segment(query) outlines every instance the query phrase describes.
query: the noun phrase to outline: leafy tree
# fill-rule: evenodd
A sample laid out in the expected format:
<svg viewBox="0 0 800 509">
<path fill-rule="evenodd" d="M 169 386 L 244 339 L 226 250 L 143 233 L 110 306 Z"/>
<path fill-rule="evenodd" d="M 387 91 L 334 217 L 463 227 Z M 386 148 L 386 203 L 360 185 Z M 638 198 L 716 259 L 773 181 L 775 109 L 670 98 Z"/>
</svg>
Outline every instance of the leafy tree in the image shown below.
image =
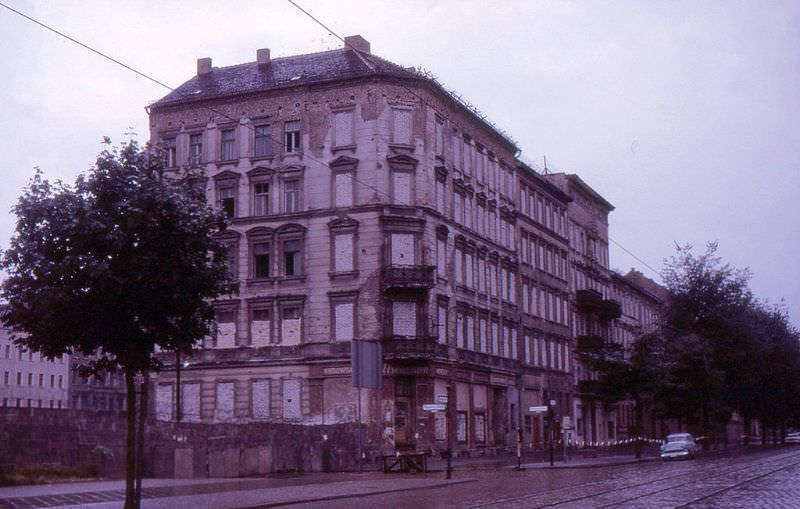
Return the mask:
<svg viewBox="0 0 800 509">
<path fill-rule="evenodd" d="M 585 345 L 581 352 L 582 358 L 593 371 L 596 376 L 593 389 L 598 398 L 607 402 L 633 401 L 635 406 L 635 453 L 637 458 L 641 457 L 640 439 L 643 428 L 643 410 L 646 405 L 652 403 L 659 392 L 665 375 L 663 349 L 663 342 L 658 335 L 648 334 L 637 339 L 626 352 L 623 345 L 613 341 L 595 342 Z"/>
<path fill-rule="evenodd" d="M 95 357 L 90 369 L 98 373 L 119 368 L 124 371 L 127 394 L 126 509 L 140 506 L 142 434 L 146 406 L 148 373 L 159 368 L 153 349 L 190 352 L 194 342 L 208 333 L 213 316 L 211 300 L 227 289 L 224 246 L 214 240 L 214 233 L 225 229 L 225 217 L 207 206 L 203 191 L 193 186 L 193 176 L 163 172 L 162 158 L 132 141 L 118 149 L 102 151 L 88 175 L 78 177 L 74 186 L 48 182 L 38 170 L 13 209 L 18 218 L 15 232 L 0 264 L 8 275 L 2 286 L 2 297 L 8 302 L 0 317 L 15 333 L 16 342 L 51 359 L 74 351 Z M 136 375 L 142 379 L 139 421 L 140 438 L 136 441 Z"/>
</svg>

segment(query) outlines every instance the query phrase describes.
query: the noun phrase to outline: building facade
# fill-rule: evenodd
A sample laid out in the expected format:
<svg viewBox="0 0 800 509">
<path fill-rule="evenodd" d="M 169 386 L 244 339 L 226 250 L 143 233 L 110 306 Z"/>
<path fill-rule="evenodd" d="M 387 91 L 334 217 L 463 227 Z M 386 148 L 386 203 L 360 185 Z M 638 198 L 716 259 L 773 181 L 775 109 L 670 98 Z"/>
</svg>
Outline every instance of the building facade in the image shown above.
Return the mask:
<svg viewBox="0 0 800 509">
<path fill-rule="evenodd" d="M 614 296 L 608 262 L 608 214 L 614 207 L 573 174 L 542 175 L 517 159 L 517 145 L 428 76 L 372 55 L 368 41 L 353 35 L 340 50 L 272 59 L 268 49 L 257 50 L 255 62 L 216 69 L 209 59 L 199 59 L 197 75 L 150 107 L 151 141 L 163 146 L 169 169 L 199 171 L 209 200 L 229 214 L 231 227 L 219 237 L 230 247 L 229 270 L 239 284 L 238 292 L 215 301 L 217 328 L 190 357 L 175 362 L 174 354 L 161 354 L 168 368 L 155 378 L 155 405 L 158 419 L 209 422 L 277 421 L 324 425 L 356 421 L 360 409 L 370 442 L 391 449 L 444 449 L 450 441 L 463 450 L 497 449 L 514 445 L 518 428 L 526 445 L 542 448 L 546 440 L 545 416 L 530 407 L 550 406 L 563 424 L 575 424 L 578 436 L 594 440 L 618 434 L 607 422 L 616 422 L 581 382 L 591 380 L 575 352 L 580 337 L 611 338 L 623 310 Z M 352 387 L 351 345 L 360 339 L 382 345 L 382 389 L 360 391 Z"/>
<path fill-rule="evenodd" d="M 69 408 L 69 356 L 65 355 L 51 361 L 43 358 L 39 353 L 28 351 L 12 342 L 10 330 L 0 327 L 0 373 L 3 378 L 0 387 L 0 401 L 3 407 Z"/>
</svg>

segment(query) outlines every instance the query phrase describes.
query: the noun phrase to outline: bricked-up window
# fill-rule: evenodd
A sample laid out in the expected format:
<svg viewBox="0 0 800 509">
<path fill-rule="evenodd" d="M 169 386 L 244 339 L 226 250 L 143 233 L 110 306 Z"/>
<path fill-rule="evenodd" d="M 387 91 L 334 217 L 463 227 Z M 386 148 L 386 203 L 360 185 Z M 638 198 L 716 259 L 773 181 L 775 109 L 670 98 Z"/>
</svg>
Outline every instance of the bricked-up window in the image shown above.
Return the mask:
<svg viewBox="0 0 800 509">
<path fill-rule="evenodd" d="M 218 188 L 217 193 L 217 202 L 219 208 L 224 211 L 227 216 L 231 218 L 235 217 L 236 201 L 236 189 L 231 183 Z"/>
<path fill-rule="evenodd" d="M 391 255 L 390 259 L 391 265 L 415 265 L 416 263 L 414 234 L 410 233 L 391 233 L 391 246 L 390 244 Z"/>
<path fill-rule="evenodd" d="M 333 321 L 332 326 L 334 333 L 332 338 L 336 341 L 352 341 L 355 337 L 356 330 L 355 326 L 356 312 L 356 306 L 354 301 L 338 301 L 334 300 L 332 304 L 333 310 Z"/>
<path fill-rule="evenodd" d="M 163 421 L 168 421 L 172 419 L 174 406 L 173 399 L 173 384 L 159 384 L 156 388 L 156 420 Z"/>
<path fill-rule="evenodd" d="M 236 327 L 235 318 L 236 314 L 234 310 L 226 309 L 216 311 L 216 348 L 232 348 L 236 346 Z"/>
<path fill-rule="evenodd" d="M 270 183 L 266 182 L 261 182 L 253 184 L 253 203 L 254 205 L 253 212 L 255 216 L 264 216 L 269 214 L 270 210 Z"/>
<path fill-rule="evenodd" d="M 488 333 L 487 329 L 489 324 L 485 318 L 480 318 L 479 323 L 478 351 L 483 352 L 487 352 L 488 350 L 487 339 L 488 341 Z"/>
<path fill-rule="evenodd" d="M 282 389 L 283 395 L 282 399 L 283 407 L 283 419 L 298 419 L 302 417 L 301 406 L 301 385 L 299 379 L 284 379 L 282 383 Z"/>
<path fill-rule="evenodd" d="M 303 274 L 302 265 L 301 240 L 297 239 L 287 240 L 283 242 L 283 267 L 285 276 L 294 276 Z"/>
<path fill-rule="evenodd" d="M 294 179 L 284 181 L 284 212 L 288 213 L 299 212 L 300 210 L 300 181 Z"/>
<path fill-rule="evenodd" d="M 347 111 L 338 111 L 333 114 L 333 134 L 334 138 L 333 143 L 333 147 L 340 147 L 354 145 L 354 119 L 353 110 L 349 110 Z"/>
<path fill-rule="evenodd" d="M 290 121 L 284 123 L 284 150 L 286 153 L 299 152 L 301 149 L 301 136 L 300 121 Z"/>
<path fill-rule="evenodd" d="M 333 272 L 350 272 L 355 270 L 354 261 L 354 234 L 350 232 L 346 233 L 337 233 L 333 235 Z"/>
<path fill-rule="evenodd" d="M 257 125 L 254 130 L 254 157 L 266 157 L 272 155 L 272 144 L 271 125 Z"/>
<path fill-rule="evenodd" d="M 353 173 L 349 171 L 341 171 L 334 173 L 334 207 L 350 207 L 354 205 L 353 192 Z"/>
<path fill-rule="evenodd" d="M 233 420 L 234 414 L 234 382 L 217 382 L 216 389 L 215 420 L 224 422 Z"/>
<path fill-rule="evenodd" d="M 412 143 L 412 110 L 408 109 L 393 108 L 392 111 L 393 116 L 392 133 L 392 142 L 398 144 L 405 144 L 407 145 Z"/>
<path fill-rule="evenodd" d="M 444 123 L 444 119 L 443 119 L 437 115 L 435 121 L 434 139 L 435 149 L 435 154 L 440 156 L 444 156 L 444 148 L 445 144 L 444 137 L 445 130 Z"/>
<path fill-rule="evenodd" d="M 446 279 L 447 275 L 446 269 L 447 251 L 447 241 L 446 237 L 438 237 L 437 242 L 436 263 L 437 277 L 441 278 Z"/>
<path fill-rule="evenodd" d="M 266 379 L 261 379 L 259 380 L 253 380 L 251 384 L 251 414 L 254 419 L 265 419 L 269 418 L 271 414 L 270 403 L 270 380 Z"/>
<path fill-rule="evenodd" d="M 301 343 L 302 313 L 302 308 L 299 306 L 286 306 L 281 308 L 281 342 L 285 345 L 297 345 Z"/>
<path fill-rule="evenodd" d="M 394 336 L 407 337 L 415 337 L 418 335 L 417 316 L 417 303 L 414 301 L 392 301 L 392 333 Z"/>
<path fill-rule="evenodd" d="M 173 168 L 177 166 L 177 141 L 176 137 L 170 137 L 163 140 L 164 148 L 164 163 L 167 168 Z"/>
<path fill-rule="evenodd" d="M 271 309 L 258 307 L 251 310 L 250 332 L 251 340 L 251 345 L 255 347 L 266 346 L 272 343 L 271 330 Z"/>
<path fill-rule="evenodd" d="M 446 344 L 447 342 L 447 331 L 448 311 L 447 304 L 443 302 L 440 302 L 437 307 L 437 340 L 439 343 Z"/>
<path fill-rule="evenodd" d="M 197 133 L 195 134 L 191 134 L 189 138 L 189 164 L 199 164 L 203 162 L 203 133 Z"/>
<path fill-rule="evenodd" d="M 252 244 L 253 256 L 252 254 L 254 271 L 253 276 L 256 278 L 265 278 L 270 277 L 271 267 L 271 247 L 269 242 L 256 242 Z"/>
<path fill-rule="evenodd" d="M 226 129 L 221 131 L 221 142 L 220 159 L 224 161 L 230 161 L 236 159 L 237 155 L 236 144 L 236 136 L 235 129 Z"/>
<path fill-rule="evenodd" d="M 400 205 L 411 205 L 411 172 L 393 170 L 392 173 L 392 187 L 394 203 Z"/>
</svg>

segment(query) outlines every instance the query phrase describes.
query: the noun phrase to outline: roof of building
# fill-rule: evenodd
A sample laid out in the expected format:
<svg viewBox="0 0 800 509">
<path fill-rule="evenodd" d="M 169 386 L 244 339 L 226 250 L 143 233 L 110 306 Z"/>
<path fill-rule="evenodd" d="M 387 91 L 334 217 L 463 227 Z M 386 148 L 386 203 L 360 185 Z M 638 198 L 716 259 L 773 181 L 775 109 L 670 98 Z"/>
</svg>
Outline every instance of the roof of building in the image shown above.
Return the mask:
<svg viewBox="0 0 800 509">
<path fill-rule="evenodd" d="M 627 274 L 623 275 L 613 270 L 611 274 L 613 279 L 622 282 L 657 301 L 664 302 L 668 296 L 668 290 L 632 267 Z"/>
<path fill-rule="evenodd" d="M 566 181 L 570 182 L 599 204 L 606 208 L 608 212 L 615 210 L 615 206 L 608 201 L 584 181 L 576 174 L 556 173 L 545 174 L 545 178 L 550 178 L 556 181 Z"/>
<path fill-rule="evenodd" d="M 398 65 L 373 55 L 348 48 L 343 48 L 323 52 L 275 58 L 264 64 L 253 62 L 224 67 L 214 67 L 209 73 L 195 76 L 175 89 L 150 107 L 158 108 L 162 106 L 208 99 L 221 96 L 248 93 L 293 86 L 324 82 L 377 73 L 407 77 L 418 77 L 416 74 Z"/>
</svg>

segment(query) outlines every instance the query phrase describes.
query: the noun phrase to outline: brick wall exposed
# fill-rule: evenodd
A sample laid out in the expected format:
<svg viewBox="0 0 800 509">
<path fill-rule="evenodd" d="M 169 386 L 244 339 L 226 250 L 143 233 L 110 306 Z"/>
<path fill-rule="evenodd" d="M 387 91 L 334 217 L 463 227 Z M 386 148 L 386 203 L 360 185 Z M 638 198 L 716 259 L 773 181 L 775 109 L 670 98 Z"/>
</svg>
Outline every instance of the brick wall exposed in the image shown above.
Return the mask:
<svg viewBox="0 0 800 509">
<path fill-rule="evenodd" d="M 149 422 L 146 433 L 146 476 L 163 477 L 235 477 L 285 471 L 332 471 L 352 468 L 356 462 L 355 425 L 306 426 L 277 423 L 222 424 Z M 92 462 L 108 477 L 124 476 L 125 436 L 125 414 L 80 412 L 73 410 L 27 409 L 0 409 L 0 468 L 45 463 L 73 466 Z M 104 461 L 96 446 L 108 448 L 114 456 Z"/>
</svg>

